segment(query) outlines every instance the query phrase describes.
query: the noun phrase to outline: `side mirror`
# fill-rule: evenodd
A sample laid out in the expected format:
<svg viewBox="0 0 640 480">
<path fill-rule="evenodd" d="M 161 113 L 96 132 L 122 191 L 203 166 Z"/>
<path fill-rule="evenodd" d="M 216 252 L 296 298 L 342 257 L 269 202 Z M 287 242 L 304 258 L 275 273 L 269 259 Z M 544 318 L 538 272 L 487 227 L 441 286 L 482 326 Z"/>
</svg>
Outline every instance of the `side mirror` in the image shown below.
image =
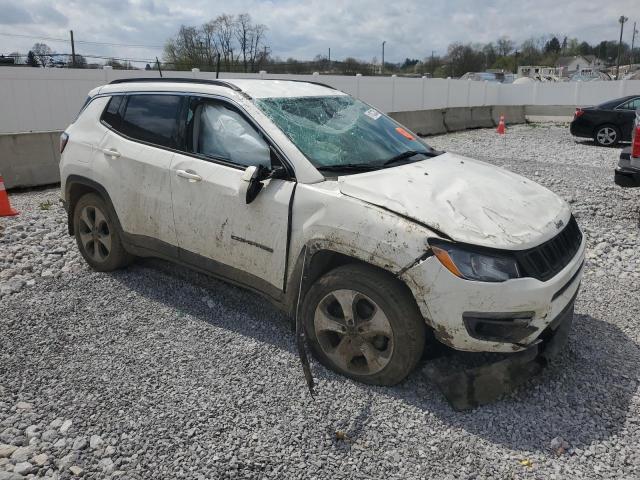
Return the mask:
<svg viewBox="0 0 640 480">
<path fill-rule="evenodd" d="M 266 177 L 267 170 L 261 165 L 256 166 L 251 166 L 247 167 L 242 177 L 242 181 L 247 183 L 245 198 L 246 204 L 249 204 L 254 201 L 264 186 L 262 182 Z"/>
<path fill-rule="evenodd" d="M 245 198 L 246 203 L 249 204 L 254 201 L 264 186 L 262 182 L 268 179 L 283 179 L 288 178 L 288 172 L 284 167 L 280 166 L 270 169 L 262 165 L 250 166 L 246 168 L 242 177 L 243 185 L 242 184 L 240 195 L 246 187 Z"/>
</svg>

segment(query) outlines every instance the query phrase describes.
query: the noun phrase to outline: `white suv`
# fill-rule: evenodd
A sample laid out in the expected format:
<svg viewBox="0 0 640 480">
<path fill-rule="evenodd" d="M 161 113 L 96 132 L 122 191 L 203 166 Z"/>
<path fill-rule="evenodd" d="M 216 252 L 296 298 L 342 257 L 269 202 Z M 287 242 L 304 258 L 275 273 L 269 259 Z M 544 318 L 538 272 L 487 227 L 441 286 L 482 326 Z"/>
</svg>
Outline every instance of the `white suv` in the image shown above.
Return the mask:
<svg viewBox="0 0 640 480">
<path fill-rule="evenodd" d="M 453 348 L 466 351 L 517 352 L 533 348 L 549 353 L 566 339 L 581 278 L 586 243 L 568 205 L 555 194 L 526 178 L 472 159 L 433 150 L 416 135 L 372 107 L 332 87 L 306 82 L 266 80 L 233 80 L 135 79 L 115 82 L 92 90 L 79 116 L 61 137 L 62 194 L 68 213 L 69 229 L 86 261 L 96 270 L 107 271 L 126 266 L 136 256 L 157 256 L 209 273 L 263 294 L 300 321 L 313 352 L 327 366 L 362 382 L 390 386 L 406 377 L 435 339 Z"/>
</svg>

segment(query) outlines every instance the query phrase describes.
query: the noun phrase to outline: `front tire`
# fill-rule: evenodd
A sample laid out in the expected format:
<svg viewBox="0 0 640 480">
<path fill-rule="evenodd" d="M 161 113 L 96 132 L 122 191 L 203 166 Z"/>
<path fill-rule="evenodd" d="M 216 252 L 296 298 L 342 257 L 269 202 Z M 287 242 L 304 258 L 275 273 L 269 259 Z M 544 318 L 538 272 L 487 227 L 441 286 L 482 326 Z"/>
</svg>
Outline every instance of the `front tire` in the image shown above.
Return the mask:
<svg viewBox="0 0 640 480">
<path fill-rule="evenodd" d="M 597 145 L 605 147 L 612 147 L 618 144 L 620 140 L 621 136 L 621 132 L 617 127 L 613 125 L 608 124 L 606 125 L 602 125 L 596 128 L 593 138 Z"/>
<path fill-rule="evenodd" d="M 113 271 L 124 267 L 131 263 L 133 258 L 124 248 L 112 217 L 105 201 L 98 194 L 90 193 L 81 197 L 74 208 L 74 233 L 78 247 L 85 261 L 96 271 Z"/>
<path fill-rule="evenodd" d="M 336 268 L 323 276 L 311 286 L 303 301 L 302 312 L 305 331 L 313 353 L 320 362 L 329 368 L 352 379 L 368 384 L 389 386 L 402 382 L 414 368 L 422 356 L 426 334 L 426 325 L 412 296 L 403 284 L 388 274 L 367 265 L 352 264 Z"/>
</svg>

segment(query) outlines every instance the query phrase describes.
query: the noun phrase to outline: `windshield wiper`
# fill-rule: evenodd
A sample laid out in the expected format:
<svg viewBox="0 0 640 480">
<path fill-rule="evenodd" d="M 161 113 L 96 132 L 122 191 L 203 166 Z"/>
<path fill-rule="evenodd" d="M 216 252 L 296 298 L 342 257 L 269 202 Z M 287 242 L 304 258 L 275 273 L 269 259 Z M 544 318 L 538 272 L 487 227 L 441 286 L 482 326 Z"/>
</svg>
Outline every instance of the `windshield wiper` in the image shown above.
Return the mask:
<svg viewBox="0 0 640 480">
<path fill-rule="evenodd" d="M 366 163 L 351 163 L 349 164 L 339 164 L 333 165 L 321 166 L 315 167 L 321 171 L 369 171 L 376 170 L 380 168 L 380 166 Z"/>
<path fill-rule="evenodd" d="M 408 150 L 393 157 L 383 162 L 381 166 L 387 166 L 412 157 L 418 155 L 432 156 L 431 152 L 425 152 L 410 150 Z"/>
</svg>

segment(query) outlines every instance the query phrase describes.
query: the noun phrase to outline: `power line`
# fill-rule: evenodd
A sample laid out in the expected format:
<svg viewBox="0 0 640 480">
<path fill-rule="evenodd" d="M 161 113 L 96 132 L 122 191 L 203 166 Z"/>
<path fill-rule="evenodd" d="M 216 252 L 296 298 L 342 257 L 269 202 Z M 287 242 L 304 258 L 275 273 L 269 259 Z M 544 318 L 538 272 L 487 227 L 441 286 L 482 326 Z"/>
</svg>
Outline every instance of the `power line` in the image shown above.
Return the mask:
<svg viewBox="0 0 640 480">
<path fill-rule="evenodd" d="M 140 48 L 160 49 L 165 47 L 158 45 L 128 44 L 103 42 L 81 40 L 75 40 L 75 43 L 80 44 L 84 44 L 97 45 L 121 47 Z M 0 32 L 0 36 L 16 37 L 50 41 L 59 42 L 69 43 L 69 39 L 58 38 L 54 37 L 36 36 L 30 35 L 16 34 L 6 33 Z"/>
<path fill-rule="evenodd" d="M 82 54 L 76 53 L 76 56 L 85 58 L 96 59 L 110 60 L 123 61 L 134 63 L 155 63 L 156 59 L 143 59 L 123 58 L 111 56 L 92 55 L 88 54 Z M 73 54 L 65 53 L 52 53 L 45 56 L 50 57 L 71 57 Z M 19 53 L 17 54 L 13 54 L 3 55 L 4 57 L 17 58 L 26 58 L 28 55 Z"/>
</svg>

